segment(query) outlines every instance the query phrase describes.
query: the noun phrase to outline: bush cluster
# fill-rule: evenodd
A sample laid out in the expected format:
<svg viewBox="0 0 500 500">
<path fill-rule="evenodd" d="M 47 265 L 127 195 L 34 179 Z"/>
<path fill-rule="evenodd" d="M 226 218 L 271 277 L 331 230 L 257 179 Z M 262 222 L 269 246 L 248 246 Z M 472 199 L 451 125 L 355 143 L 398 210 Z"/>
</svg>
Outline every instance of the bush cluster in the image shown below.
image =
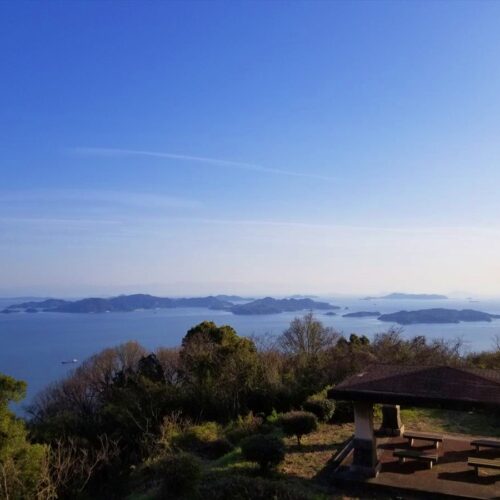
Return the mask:
<svg viewBox="0 0 500 500">
<path fill-rule="evenodd" d="M 294 436 L 297 438 L 297 442 L 300 447 L 301 441 L 302 436 L 310 433 L 316 430 L 318 425 L 317 417 L 313 413 L 302 411 L 293 411 L 281 415 L 279 422 L 284 432 L 288 436 Z"/>
<path fill-rule="evenodd" d="M 246 460 L 258 463 L 262 473 L 266 473 L 278 465 L 284 460 L 285 454 L 285 448 L 282 440 L 277 437 L 272 435 L 257 434 L 246 438 L 241 442 L 242 455 Z"/>
<path fill-rule="evenodd" d="M 167 455 L 157 466 L 160 483 L 160 499 L 164 500 L 191 495 L 195 493 L 198 489 L 202 475 L 201 466 L 199 459 L 191 454 L 185 453 Z"/>
</svg>

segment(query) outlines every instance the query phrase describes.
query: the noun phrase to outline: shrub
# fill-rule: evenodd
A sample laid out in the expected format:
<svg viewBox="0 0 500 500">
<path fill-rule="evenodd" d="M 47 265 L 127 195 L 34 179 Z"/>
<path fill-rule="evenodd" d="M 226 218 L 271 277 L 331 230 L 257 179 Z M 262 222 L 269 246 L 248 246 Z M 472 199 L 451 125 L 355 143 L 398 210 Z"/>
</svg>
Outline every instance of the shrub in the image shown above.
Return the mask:
<svg viewBox="0 0 500 500">
<path fill-rule="evenodd" d="M 181 432 L 172 436 L 172 442 L 175 447 L 189 452 L 202 453 L 209 447 L 211 443 L 219 439 L 220 429 L 217 423 L 213 422 L 206 422 L 202 424 L 188 426 Z"/>
<path fill-rule="evenodd" d="M 243 440 L 241 444 L 242 453 L 245 459 L 254 462 L 258 463 L 262 472 L 266 472 L 275 467 L 284 460 L 285 455 L 283 442 L 278 438 L 274 436 L 261 434 L 257 434 Z"/>
<path fill-rule="evenodd" d="M 354 410 L 352 402 L 348 401 L 344 401 L 336 400 L 335 403 L 335 411 L 333 416 L 332 421 L 336 423 L 349 423 L 354 421 Z"/>
<path fill-rule="evenodd" d="M 303 409 L 308 412 L 313 413 L 320 421 L 327 422 L 331 420 L 334 414 L 335 410 L 335 402 L 331 400 L 324 398 L 323 399 L 311 397 L 307 399 L 303 405 Z"/>
<path fill-rule="evenodd" d="M 172 451 L 175 443 L 179 438 L 182 433 L 184 428 L 187 426 L 187 422 L 182 419 L 180 412 L 174 412 L 164 417 L 160 430 L 159 443 L 165 450 Z"/>
<path fill-rule="evenodd" d="M 280 424 L 286 435 L 291 436 L 296 435 L 298 445 L 300 446 L 302 436 L 310 433 L 317 429 L 317 418 L 313 413 L 302 411 L 291 411 L 280 416 Z"/>
<path fill-rule="evenodd" d="M 224 432 L 225 435 L 228 440 L 235 445 L 239 445 L 240 441 L 247 437 L 259 432 L 262 425 L 263 419 L 255 416 L 251 412 L 247 416 L 243 417 L 239 416 L 237 420 L 230 423 L 226 428 Z"/>
<path fill-rule="evenodd" d="M 209 458 L 213 459 L 217 459 L 225 455 L 233 450 L 234 448 L 233 444 L 227 439 L 223 437 L 210 442 L 206 443 L 201 453 L 205 455 Z"/>
<path fill-rule="evenodd" d="M 160 493 L 160 498 L 165 500 L 185 496 L 191 495 L 198 489 L 201 478 L 201 466 L 199 460 L 193 455 L 186 453 L 181 453 L 174 455 L 170 455 L 164 458 L 158 466 L 159 478 L 161 482 Z"/>
<path fill-rule="evenodd" d="M 267 416 L 266 421 L 268 423 L 274 425 L 279 424 L 279 415 L 275 409 L 273 409 L 270 415 Z"/>
<path fill-rule="evenodd" d="M 247 477 L 239 475 L 231 475 L 212 478 L 211 480 L 204 481 L 200 491 L 200 495 L 203 500 L 308 500 L 312 500 L 313 496 L 296 485 L 290 486 L 281 482 L 255 477 Z"/>
</svg>

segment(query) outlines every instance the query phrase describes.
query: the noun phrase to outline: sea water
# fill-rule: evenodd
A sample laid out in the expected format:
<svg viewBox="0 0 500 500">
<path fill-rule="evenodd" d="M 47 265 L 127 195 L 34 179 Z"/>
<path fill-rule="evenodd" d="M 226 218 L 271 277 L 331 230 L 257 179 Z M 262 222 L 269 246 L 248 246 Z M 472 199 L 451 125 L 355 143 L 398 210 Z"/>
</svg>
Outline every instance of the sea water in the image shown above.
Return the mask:
<svg viewBox="0 0 500 500">
<path fill-rule="evenodd" d="M 92 314 L 58 313 L 32 313 L 0 314 L 0 372 L 28 382 L 28 393 L 27 402 L 40 390 L 69 373 L 79 364 L 62 364 L 66 360 L 76 359 L 80 362 L 100 350 L 135 339 L 150 351 L 160 346 L 169 347 L 178 346 L 188 329 L 205 320 L 211 320 L 220 325 L 229 324 L 242 336 L 279 335 L 289 324 L 294 317 L 300 316 L 303 312 L 285 313 L 269 315 L 238 316 L 228 312 L 196 308 L 182 308 L 128 312 Z M 316 311 L 316 315 L 325 325 L 333 327 L 346 334 L 354 333 L 367 335 L 370 339 L 377 333 L 385 331 L 392 326 L 373 317 L 365 318 L 343 318 L 342 314 L 359 311 L 378 311 L 382 313 L 438 307 L 461 309 L 467 308 L 500 315 L 500 300 L 475 302 L 448 300 L 382 300 L 338 299 L 334 298 L 323 299 L 341 307 L 336 316 L 325 315 L 325 311 Z M 489 322 L 405 326 L 403 332 L 405 338 L 423 334 L 429 338 L 461 339 L 467 352 L 491 349 L 496 335 L 500 335 L 500 319 Z M 13 302 L 1 299 L 0 310 Z"/>
</svg>

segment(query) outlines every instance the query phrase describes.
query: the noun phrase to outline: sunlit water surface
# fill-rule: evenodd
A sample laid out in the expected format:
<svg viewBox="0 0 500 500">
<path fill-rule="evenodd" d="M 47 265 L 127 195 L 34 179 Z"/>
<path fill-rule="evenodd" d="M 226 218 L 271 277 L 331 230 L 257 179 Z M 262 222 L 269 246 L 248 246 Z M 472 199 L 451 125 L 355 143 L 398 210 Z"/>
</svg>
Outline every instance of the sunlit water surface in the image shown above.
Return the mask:
<svg viewBox="0 0 500 500">
<path fill-rule="evenodd" d="M 80 361 L 105 348 L 135 339 L 150 350 L 163 346 L 177 346 L 188 329 L 204 320 L 212 320 L 219 324 L 229 324 L 241 335 L 278 335 L 284 330 L 292 319 L 302 313 L 287 313 L 258 316 L 237 316 L 227 312 L 190 308 L 151 311 L 139 311 L 128 313 L 82 314 L 44 313 L 0 314 L 0 371 L 28 382 L 28 401 L 49 383 L 62 377 L 77 365 L 62 364 L 63 360 L 76 358 Z M 337 311 L 337 316 L 328 316 L 319 310 L 316 316 L 327 325 L 347 334 L 353 333 L 364 334 L 370 337 L 389 328 L 390 324 L 381 322 L 374 318 L 342 318 L 343 313 L 364 310 L 386 312 L 421 309 L 434 307 L 465 308 L 500 314 L 500 300 L 475 302 L 464 301 L 378 300 L 340 299 L 330 298 L 328 302 L 350 309 Z M 500 334 L 500 320 L 490 322 L 468 323 L 444 325 L 413 325 L 404 327 L 403 336 L 425 335 L 430 338 L 462 339 L 466 350 L 483 350 L 492 348 L 494 336 Z M 0 299 L 0 310 L 13 301 Z"/>
</svg>

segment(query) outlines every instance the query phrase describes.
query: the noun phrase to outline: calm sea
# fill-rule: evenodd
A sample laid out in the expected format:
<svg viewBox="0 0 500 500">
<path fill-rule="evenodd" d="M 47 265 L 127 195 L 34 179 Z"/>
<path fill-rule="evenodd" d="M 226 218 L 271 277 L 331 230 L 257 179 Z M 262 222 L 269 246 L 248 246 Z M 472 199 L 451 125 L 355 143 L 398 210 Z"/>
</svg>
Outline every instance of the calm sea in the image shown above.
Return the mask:
<svg viewBox="0 0 500 500">
<path fill-rule="evenodd" d="M 0 314 L 0 371 L 28 382 L 28 400 L 48 384 L 67 374 L 76 365 L 63 365 L 61 361 L 75 358 L 80 361 L 105 348 L 135 339 L 150 350 L 160 346 L 177 346 L 189 328 L 204 320 L 212 320 L 219 324 L 229 324 L 241 335 L 279 335 L 299 312 L 260 316 L 236 316 L 226 312 L 191 308 L 178 309 L 124 313 L 88 314 L 40 313 Z M 327 316 L 321 311 L 316 316 L 326 324 L 348 334 L 353 332 L 371 337 L 376 333 L 387 330 L 391 325 L 372 318 L 353 319 L 340 317 L 343 313 L 363 310 L 389 312 L 437 307 L 474 309 L 492 313 L 500 314 L 500 300 L 471 303 L 467 301 L 376 300 L 342 299 L 328 298 L 329 302 L 350 309 L 337 312 L 338 316 Z M 414 325 L 405 327 L 404 336 L 425 335 L 430 338 L 463 339 L 466 350 L 491 349 L 495 335 L 500 335 L 500 319 L 489 323 L 463 323 L 456 325 Z M 0 310 L 13 301 L 0 299 Z"/>
</svg>

